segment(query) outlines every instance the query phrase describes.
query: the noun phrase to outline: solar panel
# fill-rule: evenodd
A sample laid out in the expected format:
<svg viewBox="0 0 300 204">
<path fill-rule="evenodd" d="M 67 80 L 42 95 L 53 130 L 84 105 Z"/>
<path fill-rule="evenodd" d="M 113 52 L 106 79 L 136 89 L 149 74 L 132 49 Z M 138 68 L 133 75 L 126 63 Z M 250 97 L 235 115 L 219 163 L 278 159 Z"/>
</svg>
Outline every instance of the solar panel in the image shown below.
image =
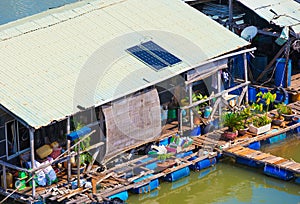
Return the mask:
<svg viewBox="0 0 300 204">
<path fill-rule="evenodd" d="M 181 60 L 158 45 L 152 41 L 149 41 L 141 44 L 142 46 L 150 51 L 156 55 L 164 61 L 168 63 L 169 65 L 173 65 L 177 63 L 181 62 Z"/>
<path fill-rule="evenodd" d="M 163 62 L 158 58 L 150 52 L 144 49 L 143 49 L 139 46 L 133 46 L 135 47 L 128 48 L 127 51 L 138 59 L 140 60 L 149 66 L 157 70 L 159 70 L 163 68 L 168 66 L 167 64 Z"/>
</svg>

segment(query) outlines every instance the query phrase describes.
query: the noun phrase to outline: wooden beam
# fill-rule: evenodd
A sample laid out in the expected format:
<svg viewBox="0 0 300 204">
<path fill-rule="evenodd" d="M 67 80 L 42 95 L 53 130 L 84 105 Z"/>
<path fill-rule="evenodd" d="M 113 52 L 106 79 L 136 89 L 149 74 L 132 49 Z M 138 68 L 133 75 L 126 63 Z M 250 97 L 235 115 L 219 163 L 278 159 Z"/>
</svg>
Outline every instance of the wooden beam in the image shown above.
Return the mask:
<svg viewBox="0 0 300 204">
<path fill-rule="evenodd" d="M 275 62 L 276 62 L 277 58 L 279 58 L 285 49 L 285 46 L 282 46 L 280 50 L 278 52 L 274 57 L 265 68 L 258 77 L 256 81 L 259 81 L 266 73 L 269 69 L 270 68 L 272 67 Z"/>
</svg>

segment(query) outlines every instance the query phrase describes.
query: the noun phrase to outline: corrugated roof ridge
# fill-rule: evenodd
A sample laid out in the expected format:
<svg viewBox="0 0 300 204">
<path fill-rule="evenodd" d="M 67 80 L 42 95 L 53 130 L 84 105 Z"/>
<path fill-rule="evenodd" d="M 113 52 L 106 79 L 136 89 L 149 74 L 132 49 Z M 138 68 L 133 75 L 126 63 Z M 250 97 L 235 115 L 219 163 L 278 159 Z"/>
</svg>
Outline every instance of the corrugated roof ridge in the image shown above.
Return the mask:
<svg viewBox="0 0 300 204">
<path fill-rule="evenodd" d="M 107 0 L 107 4 L 101 0 L 94 0 L 96 1 L 88 2 L 83 5 L 76 7 L 77 8 L 66 9 L 56 13 L 49 13 L 49 15 L 44 16 L 44 17 L 29 21 L 26 22 L 19 25 L 4 29 L 4 30 L 0 31 L 0 42 L 4 41 L 26 34 L 39 30 L 47 28 L 64 22 L 70 20 L 77 18 L 94 11 L 109 7 L 109 6 L 113 6 L 117 4 L 122 3 L 129 0 Z M 77 14 L 72 17 L 69 17 L 65 19 L 60 19 L 56 16 L 64 13 L 67 12 L 72 12 Z M 48 25 L 42 25 L 37 22 L 37 21 L 51 17 L 59 21 L 54 21 L 50 22 L 50 20 Z M 32 23 L 37 25 L 40 27 L 37 27 L 24 31 L 25 29 L 23 31 L 18 28 L 21 26 L 23 26 L 27 24 L 32 24 Z M 84 8 L 88 6 L 86 5 L 90 5 L 93 7 L 91 7 L 87 10 L 81 9 L 80 11 L 80 8 Z M 7 35 L 7 31 L 15 31 L 14 33 L 9 32 Z"/>
</svg>

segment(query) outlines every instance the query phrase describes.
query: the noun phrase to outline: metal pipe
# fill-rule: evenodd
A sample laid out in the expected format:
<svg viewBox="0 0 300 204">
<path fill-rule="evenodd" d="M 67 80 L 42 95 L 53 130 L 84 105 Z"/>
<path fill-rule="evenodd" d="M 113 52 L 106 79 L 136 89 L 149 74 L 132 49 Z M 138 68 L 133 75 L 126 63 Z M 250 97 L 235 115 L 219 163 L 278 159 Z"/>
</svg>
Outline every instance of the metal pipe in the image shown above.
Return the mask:
<svg viewBox="0 0 300 204">
<path fill-rule="evenodd" d="M 245 82 L 248 82 L 248 70 L 247 61 L 247 57 L 246 53 L 243 54 L 244 66 L 245 80 Z M 248 83 L 246 86 L 246 91 L 245 95 L 246 93 L 245 97 L 246 95 L 245 99 L 245 102 L 248 103 Z"/>
<path fill-rule="evenodd" d="M 222 89 L 221 91 L 221 73 L 220 69 L 217 73 L 217 87 L 218 85 L 217 89 L 218 93 L 221 93 Z M 218 108 L 219 106 L 218 111 L 220 117 L 222 111 L 222 107 L 220 103 L 219 102 Z"/>
<path fill-rule="evenodd" d="M 192 103 L 192 84 L 189 84 L 188 89 L 189 87 L 189 105 L 192 105 L 193 101 Z M 192 130 L 194 126 L 193 117 L 193 113 L 192 109 L 189 109 L 190 113 L 190 126 Z"/>
<path fill-rule="evenodd" d="M 3 173 L 2 180 L 3 178 L 3 186 L 6 192 L 7 188 L 7 184 L 6 173 L 6 166 L 4 165 L 2 165 Z"/>
<path fill-rule="evenodd" d="M 229 21 L 228 22 L 229 26 L 229 30 L 232 30 L 233 22 L 233 13 L 232 0 L 229 0 Z"/>
<path fill-rule="evenodd" d="M 34 129 L 29 129 L 30 138 L 30 142 L 31 156 L 31 166 L 33 170 L 35 167 L 34 163 L 35 159 L 35 154 L 34 156 L 35 151 L 34 146 Z M 35 186 L 33 180 L 32 183 L 32 197 L 35 198 Z M 31 176 L 32 177 L 34 177 L 35 172 L 33 172 Z"/>
</svg>

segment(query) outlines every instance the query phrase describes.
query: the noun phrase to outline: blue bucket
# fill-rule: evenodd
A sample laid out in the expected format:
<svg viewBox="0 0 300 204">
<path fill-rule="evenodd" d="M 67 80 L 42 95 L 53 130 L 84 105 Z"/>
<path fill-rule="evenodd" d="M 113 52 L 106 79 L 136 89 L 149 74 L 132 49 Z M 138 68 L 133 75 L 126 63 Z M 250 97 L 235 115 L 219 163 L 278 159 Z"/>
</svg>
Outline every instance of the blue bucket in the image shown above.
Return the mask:
<svg viewBox="0 0 300 204">
<path fill-rule="evenodd" d="M 291 85 L 291 70 L 292 66 L 291 64 L 291 60 L 288 61 L 288 68 L 287 66 L 288 72 L 288 77 L 287 75 L 288 80 L 288 84 L 286 84 L 285 76 L 286 72 L 285 69 L 285 65 L 286 59 L 284 58 L 278 58 L 276 61 L 275 79 L 275 85 L 278 87 L 280 87 L 282 81 L 282 87 L 286 87 Z"/>
<path fill-rule="evenodd" d="M 249 103 L 253 103 L 256 102 L 257 89 L 255 87 L 249 86 L 248 89 L 248 97 Z"/>
</svg>

